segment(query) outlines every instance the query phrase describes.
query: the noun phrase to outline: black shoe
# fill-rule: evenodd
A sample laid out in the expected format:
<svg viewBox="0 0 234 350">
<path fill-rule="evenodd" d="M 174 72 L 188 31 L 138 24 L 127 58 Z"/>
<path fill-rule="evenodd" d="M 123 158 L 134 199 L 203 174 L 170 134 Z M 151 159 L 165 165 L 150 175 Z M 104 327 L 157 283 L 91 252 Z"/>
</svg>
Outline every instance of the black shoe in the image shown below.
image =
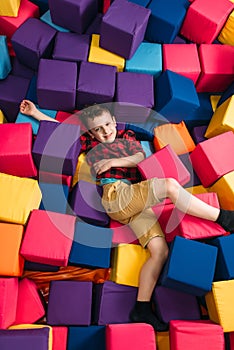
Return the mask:
<svg viewBox="0 0 234 350">
<path fill-rule="evenodd" d="M 168 331 L 169 328 L 167 324 L 157 319 L 156 315 L 152 313 L 146 314 L 141 314 L 134 309 L 133 309 L 130 314 L 130 320 L 135 323 L 146 323 L 152 325 L 155 331 L 161 332 Z"/>
</svg>

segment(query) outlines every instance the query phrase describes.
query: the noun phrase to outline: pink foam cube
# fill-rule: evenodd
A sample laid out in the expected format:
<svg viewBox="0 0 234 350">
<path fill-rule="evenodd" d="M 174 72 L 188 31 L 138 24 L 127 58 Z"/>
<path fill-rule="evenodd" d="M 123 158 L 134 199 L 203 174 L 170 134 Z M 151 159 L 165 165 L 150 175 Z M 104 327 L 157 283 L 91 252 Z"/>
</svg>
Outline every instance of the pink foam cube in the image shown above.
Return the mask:
<svg viewBox="0 0 234 350">
<path fill-rule="evenodd" d="M 71 215 L 65 214 L 42 210 L 33 210 L 30 215 L 21 247 L 20 253 L 24 256 L 26 260 L 39 263 L 57 266 L 67 266 L 70 252 L 74 235 L 76 217 Z"/>
<path fill-rule="evenodd" d="M 191 45 L 185 44 L 163 44 L 162 49 L 163 65 L 163 69 L 167 71 L 167 69 L 182 75 L 193 80 L 195 85 L 200 74 L 201 70 L 199 58 L 198 54 L 197 45 L 193 43 L 189 44 Z"/>
<path fill-rule="evenodd" d="M 138 240 L 135 235 L 134 233 L 128 225 L 124 225 L 112 219 L 111 219 L 109 225 L 113 232 L 112 242 L 114 245 L 124 243 L 128 244 L 132 243 L 135 244 L 139 244 Z"/>
<path fill-rule="evenodd" d="M 204 141 L 198 144 L 197 145 L 193 152 L 191 152 L 190 157 L 193 167 L 201 182 L 204 187 L 208 187 L 212 185 L 216 181 L 223 176 L 229 172 L 234 171 L 234 158 L 230 157 L 230 153 L 234 148 L 234 135 L 232 131 L 229 131 Z"/>
<path fill-rule="evenodd" d="M 146 158 L 137 165 L 142 175 L 146 179 L 150 179 L 154 177 L 159 178 L 170 178 L 168 177 L 174 178 L 182 185 L 186 184 L 190 179 L 190 174 L 189 172 L 180 159 L 169 144 L 163 148 L 150 156 Z"/>
<path fill-rule="evenodd" d="M 11 278 L 0 278 L 0 329 L 6 329 L 14 323 L 16 315 L 16 311 L 18 294 L 18 278 L 13 277 Z"/>
<path fill-rule="evenodd" d="M 52 350 L 66 350 L 67 348 L 67 344 L 68 328 L 66 327 L 60 326 L 62 327 L 57 326 L 53 326 L 52 328 L 53 340 L 52 346 Z"/>
<path fill-rule="evenodd" d="M 203 44 L 199 46 L 198 52 L 201 66 L 201 73 L 199 78 L 196 84 L 196 88 L 197 92 L 222 92 L 227 89 L 234 79 L 234 70 L 233 66 L 234 58 L 234 46 L 229 45 L 211 44 Z"/>
<path fill-rule="evenodd" d="M 145 348 L 147 343 L 147 350 L 156 350 L 155 335 L 154 328 L 150 325 L 145 323 L 134 323 L 132 324 L 110 324 L 106 326 L 106 350 L 141 350 Z"/>
<path fill-rule="evenodd" d="M 227 0 L 216 0 L 215 7 L 213 0 L 196 0 L 188 7 L 186 15 L 183 23 L 181 27 L 180 34 L 191 41 L 199 44 L 206 43 L 210 44 L 215 40 L 226 21 L 229 15 L 233 11 L 234 5 L 231 1 Z"/>
</svg>

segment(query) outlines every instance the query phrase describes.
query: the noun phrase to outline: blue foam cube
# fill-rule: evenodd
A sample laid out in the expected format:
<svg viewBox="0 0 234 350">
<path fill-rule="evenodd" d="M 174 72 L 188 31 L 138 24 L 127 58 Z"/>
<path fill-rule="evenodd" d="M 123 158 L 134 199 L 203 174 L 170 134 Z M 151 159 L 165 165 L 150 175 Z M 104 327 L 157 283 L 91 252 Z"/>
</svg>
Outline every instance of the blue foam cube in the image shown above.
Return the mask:
<svg viewBox="0 0 234 350">
<path fill-rule="evenodd" d="M 67 350 L 73 350 L 77 349 L 82 350 L 102 350 L 106 348 L 105 343 L 105 326 L 99 326 L 91 325 L 93 326 L 85 327 L 74 326 L 68 328 Z"/>
<path fill-rule="evenodd" d="M 1 56 L 0 65 L 0 79 L 4 79 L 7 77 L 11 70 L 11 63 L 8 49 L 7 45 L 6 36 L 2 35 L 0 35 L 0 58 Z"/>
<path fill-rule="evenodd" d="M 67 206 L 67 202 L 69 190 L 68 186 L 60 184 L 55 184 L 45 183 L 39 182 L 39 186 L 42 194 L 42 200 L 39 209 L 44 210 L 56 212 L 66 214 Z"/>
</svg>

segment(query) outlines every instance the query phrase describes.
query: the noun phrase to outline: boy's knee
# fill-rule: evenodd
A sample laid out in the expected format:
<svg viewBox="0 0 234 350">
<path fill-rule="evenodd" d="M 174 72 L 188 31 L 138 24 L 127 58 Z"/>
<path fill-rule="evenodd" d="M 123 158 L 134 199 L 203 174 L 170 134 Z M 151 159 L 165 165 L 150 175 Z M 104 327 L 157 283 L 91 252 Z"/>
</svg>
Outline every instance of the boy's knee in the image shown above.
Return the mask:
<svg viewBox="0 0 234 350">
<path fill-rule="evenodd" d="M 180 185 L 176 179 L 172 178 L 167 178 L 165 179 L 166 183 L 166 190 L 169 197 L 170 197 L 171 194 L 173 194 L 178 191 L 178 190 L 180 186 Z"/>
</svg>

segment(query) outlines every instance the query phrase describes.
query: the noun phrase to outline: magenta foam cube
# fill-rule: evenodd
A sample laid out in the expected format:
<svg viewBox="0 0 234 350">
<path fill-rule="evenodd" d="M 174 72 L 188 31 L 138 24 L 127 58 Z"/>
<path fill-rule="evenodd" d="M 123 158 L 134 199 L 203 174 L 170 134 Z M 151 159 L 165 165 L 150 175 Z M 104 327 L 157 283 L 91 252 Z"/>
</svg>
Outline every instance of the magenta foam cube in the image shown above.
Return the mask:
<svg viewBox="0 0 234 350">
<path fill-rule="evenodd" d="M 234 71 L 233 67 L 234 55 L 234 46 L 229 45 L 211 44 L 201 44 L 198 49 L 198 51 L 201 67 L 201 73 L 198 80 L 197 79 L 196 88 L 197 92 L 223 92 L 230 86 L 234 79 Z"/>
<path fill-rule="evenodd" d="M 231 150 L 234 148 L 234 135 L 232 131 L 226 132 L 211 138 L 198 144 L 195 149 L 191 152 L 190 157 L 193 167 L 201 181 L 201 182 L 204 187 L 208 187 L 212 185 L 219 179 L 226 174 L 234 170 L 234 159 L 230 155 Z"/>
<path fill-rule="evenodd" d="M 88 62 L 84 61 L 80 63 L 80 67 L 77 85 L 77 96 L 76 107 L 79 109 L 84 107 L 87 105 L 91 105 L 95 103 L 105 103 L 112 102 L 114 98 L 115 91 L 116 73 L 116 67 L 108 65 L 103 64 L 99 64 L 92 62 Z"/>
<path fill-rule="evenodd" d="M 45 314 L 45 309 L 36 284 L 34 281 L 27 278 L 23 278 L 23 279 L 19 281 L 18 296 L 17 303 L 16 316 L 14 324 L 32 324 L 43 318 Z"/>
<path fill-rule="evenodd" d="M 0 296 L 1 294 L 0 303 L 0 329 L 5 329 L 12 325 L 14 323 L 16 315 L 17 304 L 18 292 L 18 278 L 13 277 L 9 278 L 5 278 L 1 277 L 0 280 Z"/>
<path fill-rule="evenodd" d="M 133 55 L 140 44 L 143 41 L 149 18 L 151 12 L 152 11 L 148 9 L 134 3 L 123 0 L 124 1 L 117 1 L 113 2 L 103 17 L 102 20 L 100 32 L 100 46 L 105 49 L 125 58 L 126 59 L 130 59 Z"/>
<path fill-rule="evenodd" d="M 114 113 L 118 121 L 122 121 L 137 122 L 135 121 L 143 122 L 150 116 L 151 110 L 154 106 L 154 83 L 153 76 L 149 74 L 142 73 L 126 72 L 118 72 L 116 79 L 116 89 L 115 96 Z"/>
<path fill-rule="evenodd" d="M 41 58 L 49 58 L 52 53 L 56 30 L 49 25 L 40 20 L 36 18 L 29 18 L 15 31 L 11 39 L 12 44 L 16 55 L 20 62 L 26 66 L 34 70 L 38 69 L 39 62 Z"/>
<path fill-rule="evenodd" d="M 48 0 L 51 16 L 52 22 L 73 32 L 80 34 L 84 33 L 90 24 L 94 19 L 98 12 L 98 4 L 96 0 Z"/>
<path fill-rule="evenodd" d="M 35 177 L 37 174 L 37 170 L 33 160 L 32 153 L 32 127 L 30 123 L 17 124 L 13 123 L 7 123 L 3 124 L 0 124 L 0 137 L 1 141 L 0 156 L 0 172 L 6 173 L 12 175 L 23 177 Z"/>
<path fill-rule="evenodd" d="M 225 23 L 233 9 L 234 5 L 231 1 L 227 0 L 217 0 L 214 7 L 213 0 L 196 0 L 188 7 L 187 12 L 180 30 L 180 34 L 189 40 L 198 44 L 206 43 L 211 44 L 215 40 Z"/>
<path fill-rule="evenodd" d="M 21 247 L 20 253 L 27 260 L 38 263 L 47 264 L 55 266 L 67 266 L 70 252 L 74 235 L 76 217 L 66 214 L 58 213 L 42 210 L 32 210 L 25 232 Z"/>
<path fill-rule="evenodd" d="M 51 325 L 71 325 L 69 326 L 81 325 L 88 326 L 91 322 L 92 291 L 92 282 L 86 281 L 52 281 L 50 285 L 50 290 L 48 303 L 47 318 L 47 323 Z"/>
<path fill-rule="evenodd" d="M 77 71 L 77 65 L 75 62 L 71 62 L 58 60 L 41 59 L 39 65 L 38 72 L 37 87 L 37 91 L 38 105 L 43 108 L 54 110 L 64 110 L 71 111 L 75 109 L 76 93 Z"/>
<path fill-rule="evenodd" d="M 80 34 L 65 32 L 58 32 L 56 36 L 55 41 L 52 57 L 55 59 L 67 61 L 73 61 L 75 62 L 86 61 L 88 56 L 89 50 L 90 40 L 90 36 L 85 34 Z"/>
<path fill-rule="evenodd" d="M 117 245 L 122 243 L 126 243 L 128 244 L 130 243 L 139 244 L 138 240 L 136 237 L 136 236 L 132 230 L 129 226 L 130 225 L 124 225 L 112 219 L 110 219 L 109 227 L 112 229 L 113 233 L 112 241 L 113 245 Z"/>
<path fill-rule="evenodd" d="M 66 350 L 67 348 L 67 347 L 68 327 L 58 326 L 54 326 L 52 327 L 53 341 L 53 349 L 56 350 Z"/>
<path fill-rule="evenodd" d="M 182 185 L 186 184 L 190 179 L 190 173 L 184 165 L 178 156 L 174 151 L 169 144 L 150 156 L 146 158 L 137 165 L 138 168 L 145 179 L 150 179 L 154 177 L 161 178 L 166 178 L 171 177 L 175 179 Z"/>
</svg>

